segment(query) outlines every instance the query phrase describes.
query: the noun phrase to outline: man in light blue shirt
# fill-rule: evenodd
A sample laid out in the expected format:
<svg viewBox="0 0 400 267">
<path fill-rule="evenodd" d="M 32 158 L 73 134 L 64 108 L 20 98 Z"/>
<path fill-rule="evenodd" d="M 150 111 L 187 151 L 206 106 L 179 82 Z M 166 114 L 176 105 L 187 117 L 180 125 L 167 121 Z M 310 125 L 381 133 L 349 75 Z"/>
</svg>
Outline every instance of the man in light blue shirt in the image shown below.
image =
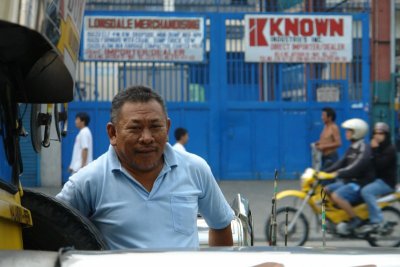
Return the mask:
<svg viewBox="0 0 400 267">
<path fill-rule="evenodd" d="M 107 124 L 107 131 L 111 144 L 107 152 L 72 176 L 57 197 L 79 210 L 97 226 L 111 249 L 138 248 L 162 248 L 199 247 L 196 219 L 198 212 L 204 217 L 210 228 L 209 241 L 210 246 L 233 246 L 231 225 L 234 215 L 217 184 L 207 163 L 201 158 L 193 154 L 176 152 L 167 142 L 170 121 L 162 98 L 148 87 L 136 86 L 122 91 L 115 96 L 112 103 L 111 122 Z"/>
</svg>

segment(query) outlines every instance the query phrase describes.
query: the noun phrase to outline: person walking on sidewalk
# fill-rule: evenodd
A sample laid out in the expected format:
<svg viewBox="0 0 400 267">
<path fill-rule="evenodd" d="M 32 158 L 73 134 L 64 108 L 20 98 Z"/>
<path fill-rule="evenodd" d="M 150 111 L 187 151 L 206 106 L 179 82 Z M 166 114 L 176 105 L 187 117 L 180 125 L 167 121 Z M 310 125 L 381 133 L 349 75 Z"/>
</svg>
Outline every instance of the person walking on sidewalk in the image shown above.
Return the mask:
<svg viewBox="0 0 400 267">
<path fill-rule="evenodd" d="M 80 130 L 74 141 L 74 143 L 71 162 L 69 166 L 69 172 L 73 174 L 77 172 L 77 171 L 85 166 L 93 160 L 93 141 L 91 132 L 88 126 L 90 121 L 89 115 L 85 112 L 78 112 L 75 117 L 75 126 Z"/>
<path fill-rule="evenodd" d="M 189 135 L 187 130 L 185 128 L 179 127 L 174 131 L 174 135 L 176 140 L 176 142 L 173 146 L 173 148 L 177 150 L 182 152 L 186 152 L 186 150 L 185 146 L 187 143 L 189 139 Z"/>
<path fill-rule="evenodd" d="M 337 161 L 339 157 L 337 150 L 341 145 L 341 140 L 339 128 L 335 122 L 336 118 L 336 113 L 333 109 L 329 107 L 322 108 L 322 115 L 321 117 L 324 124 L 324 127 L 320 135 L 320 139 L 314 143 L 315 147 L 321 154 L 321 164 L 320 169 L 323 170 L 327 168 Z"/>
</svg>

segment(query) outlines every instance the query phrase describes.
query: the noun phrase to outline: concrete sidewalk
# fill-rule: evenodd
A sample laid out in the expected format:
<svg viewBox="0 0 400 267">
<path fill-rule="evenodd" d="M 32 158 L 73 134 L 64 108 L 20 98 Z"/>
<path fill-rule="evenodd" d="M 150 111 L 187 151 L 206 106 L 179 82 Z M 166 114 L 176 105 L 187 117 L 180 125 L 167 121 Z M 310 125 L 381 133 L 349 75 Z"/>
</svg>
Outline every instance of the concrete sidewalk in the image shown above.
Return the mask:
<svg viewBox="0 0 400 267">
<path fill-rule="evenodd" d="M 248 198 L 253 217 L 255 232 L 255 239 L 258 241 L 264 241 L 265 239 L 264 230 L 265 222 L 271 211 L 271 203 L 273 191 L 273 181 L 255 181 L 252 180 L 248 181 L 219 181 L 218 183 L 228 202 L 232 203 L 233 199 L 239 194 L 243 197 Z M 300 184 L 298 180 L 282 180 L 278 182 L 278 192 L 287 189 L 299 189 Z M 37 187 L 32 189 L 53 196 L 54 196 L 62 189 L 59 187 Z"/>
</svg>

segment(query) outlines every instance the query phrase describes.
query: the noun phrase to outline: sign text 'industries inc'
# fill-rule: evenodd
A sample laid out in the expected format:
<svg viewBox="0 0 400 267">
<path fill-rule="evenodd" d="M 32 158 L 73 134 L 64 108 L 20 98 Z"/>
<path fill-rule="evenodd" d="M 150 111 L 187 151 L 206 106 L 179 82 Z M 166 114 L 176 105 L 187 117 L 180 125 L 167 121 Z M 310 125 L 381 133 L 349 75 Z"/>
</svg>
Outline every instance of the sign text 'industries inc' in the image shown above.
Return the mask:
<svg viewBox="0 0 400 267">
<path fill-rule="evenodd" d="M 245 18 L 245 60 L 249 62 L 350 62 L 352 59 L 352 20 L 351 16 L 341 16 L 295 15 L 247 15 Z"/>
</svg>

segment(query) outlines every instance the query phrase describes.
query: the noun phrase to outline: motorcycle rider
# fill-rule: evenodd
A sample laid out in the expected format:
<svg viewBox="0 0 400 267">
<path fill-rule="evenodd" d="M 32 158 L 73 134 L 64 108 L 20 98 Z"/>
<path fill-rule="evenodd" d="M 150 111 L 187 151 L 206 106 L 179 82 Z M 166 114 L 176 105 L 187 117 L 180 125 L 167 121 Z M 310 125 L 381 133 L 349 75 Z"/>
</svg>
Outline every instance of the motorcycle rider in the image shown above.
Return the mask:
<svg viewBox="0 0 400 267">
<path fill-rule="evenodd" d="M 397 180 L 397 154 L 395 146 L 391 142 L 390 130 L 388 125 L 383 122 L 377 122 L 374 126 L 373 138 L 371 140 L 370 144 L 372 149 L 373 161 L 375 168 L 376 179 L 361 189 L 361 196 L 368 207 L 369 217 L 369 223 L 361 227 L 356 233 L 366 233 L 375 231 L 382 225 L 383 219 L 383 215 L 376 199 L 377 196 L 383 195 L 394 192 Z"/>
<path fill-rule="evenodd" d="M 347 213 L 350 219 L 349 221 L 342 230 L 341 234 L 349 234 L 362 223 L 361 219 L 357 217 L 351 205 L 362 201 L 361 194 L 361 188 L 373 180 L 374 176 L 374 170 L 372 162 L 372 153 L 370 145 L 364 142 L 364 138 L 368 132 L 368 125 L 365 121 L 355 118 L 344 121 L 341 126 L 346 130 L 345 134 L 347 141 L 348 139 L 351 143 L 350 147 L 346 150 L 345 155 L 331 166 L 324 170 L 325 172 L 330 173 L 332 177 L 337 178 L 337 182 L 325 186 L 325 189 L 333 202 Z"/>
</svg>

